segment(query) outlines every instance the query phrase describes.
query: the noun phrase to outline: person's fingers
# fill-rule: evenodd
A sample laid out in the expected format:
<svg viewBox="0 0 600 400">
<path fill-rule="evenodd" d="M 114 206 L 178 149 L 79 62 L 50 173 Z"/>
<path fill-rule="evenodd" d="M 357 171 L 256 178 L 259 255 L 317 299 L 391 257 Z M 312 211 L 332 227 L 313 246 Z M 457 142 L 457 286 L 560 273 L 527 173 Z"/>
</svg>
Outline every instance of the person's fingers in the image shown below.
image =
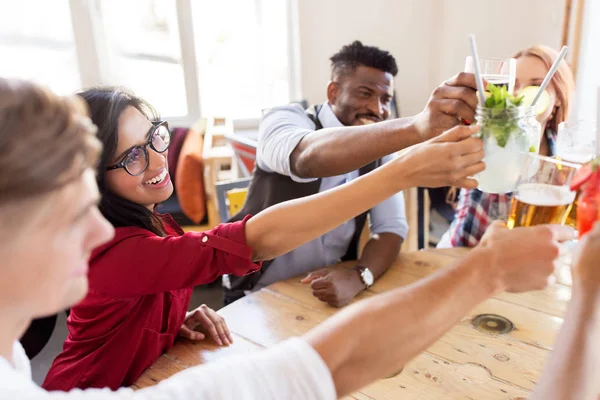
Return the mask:
<svg viewBox="0 0 600 400">
<path fill-rule="evenodd" d="M 468 166 L 462 169 L 460 172 L 461 177 L 471 177 L 475 175 L 480 172 L 484 171 L 486 167 L 485 163 L 482 161 L 480 161 L 476 163 Z"/>
<path fill-rule="evenodd" d="M 472 178 L 464 178 L 456 181 L 451 185 L 457 187 L 466 189 L 468 190 L 477 188 L 479 184 L 477 180 Z"/>
<path fill-rule="evenodd" d="M 464 156 L 476 153 L 483 154 L 484 148 L 483 140 L 477 137 L 470 136 L 456 143 L 450 143 L 447 145 L 452 145 L 452 147 L 456 156 Z"/>
<path fill-rule="evenodd" d="M 482 161 L 482 160 L 485 155 L 485 151 L 482 149 L 473 153 L 463 155 L 458 158 L 457 165 L 460 168 L 467 168 L 478 163 Z"/>
<path fill-rule="evenodd" d="M 339 298 L 335 298 L 326 302 L 332 307 L 339 308 L 345 305 Z"/>
<path fill-rule="evenodd" d="M 327 288 L 331 285 L 331 281 L 325 277 L 323 277 L 312 281 L 311 285 L 311 289 L 315 290 L 320 289 L 325 289 Z"/>
<path fill-rule="evenodd" d="M 210 318 L 216 328 L 221 344 L 230 345 L 229 340 L 227 334 L 228 329 L 224 321 L 224 319 L 217 314 L 211 308 L 207 313 L 208 318 Z"/>
<path fill-rule="evenodd" d="M 220 338 L 220 336 L 217 327 L 212 320 L 208 316 L 206 311 L 197 310 L 196 316 L 199 324 L 208 335 L 219 345 L 224 345 Z"/>
<path fill-rule="evenodd" d="M 203 340 L 206 336 L 202 333 L 197 331 L 195 331 L 184 325 L 180 328 L 180 333 L 179 331 L 180 336 L 181 336 L 190 340 L 195 340 L 195 341 L 199 340 Z"/>
<path fill-rule="evenodd" d="M 455 163 L 453 166 L 455 170 L 467 164 L 463 162 L 462 157 L 469 155 L 475 154 L 480 157 L 480 161 L 483 157 L 483 143 L 481 139 L 474 137 L 468 137 L 457 142 L 451 143 L 444 143 L 445 148 L 444 150 L 453 160 Z"/>
<path fill-rule="evenodd" d="M 187 315 L 183 324 L 185 326 L 192 330 L 197 326 L 198 322 L 197 318 L 195 317 L 197 310 L 195 310 Z"/>
<path fill-rule="evenodd" d="M 180 329 L 179 334 L 180 336 L 189 339 L 191 339 L 191 335 L 192 331 L 187 327 L 184 325 L 182 325 Z"/>
<path fill-rule="evenodd" d="M 315 280 L 325 276 L 329 274 L 329 270 L 323 269 L 322 270 L 314 271 L 310 273 L 304 278 L 300 282 L 304 284 L 309 284 Z"/>
<path fill-rule="evenodd" d="M 224 318 L 219 315 L 215 313 L 215 315 L 219 318 L 220 318 L 221 323 L 227 339 L 229 343 L 229 344 L 233 344 L 233 338 L 228 326 Z"/>
<path fill-rule="evenodd" d="M 457 86 L 445 84 L 436 89 L 433 93 L 433 97 L 439 99 L 452 99 L 461 100 L 464 102 L 474 111 L 476 110 L 478 103 L 476 89 L 470 87 L 464 86 Z"/>
<path fill-rule="evenodd" d="M 454 173 L 454 175 L 450 180 L 450 185 L 468 189 L 473 189 L 478 187 L 478 181 L 472 177 L 485 169 L 485 163 L 481 162 L 478 162 L 459 171 Z"/>
<path fill-rule="evenodd" d="M 327 302 L 332 301 L 334 300 L 336 296 L 330 292 L 328 291 L 313 291 L 313 296 L 317 298 L 322 301 Z"/>
<path fill-rule="evenodd" d="M 501 233 L 499 232 L 508 231 L 508 227 L 507 227 L 505 222 L 501 220 L 494 220 L 486 229 L 482 238 L 478 245 L 478 246 L 485 247 Z"/>
<path fill-rule="evenodd" d="M 447 86 L 458 86 L 467 87 L 475 91 L 477 90 L 477 85 L 475 76 L 473 73 L 465 72 L 461 72 L 444 82 Z M 484 87 L 488 86 L 487 85 L 487 81 L 483 80 Z"/>
<path fill-rule="evenodd" d="M 459 142 L 469 138 L 479 131 L 479 126 L 475 125 L 458 125 L 446 131 L 439 136 L 431 140 L 432 143 L 450 143 Z"/>
<path fill-rule="evenodd" d="M 436 100 L 432 100 L 430 103 L 430 107 L 438 110 L 445 114 L 456 117 L 462 120 L 475 121 L 475 111 L 465 102 L 459 99 L 440 99 Z"/>
<path fill-rule="evenodd" d="M 551 236 L 548 238 L 560 242 L 562 242 L 575 239 L 575 230 L 568 226 L 559 225 L 555 224 L 549 224 L 547 225 L 540 225 L 533 228 L 535 229 L 543 234 L 548 234 Z"/>
</svg>

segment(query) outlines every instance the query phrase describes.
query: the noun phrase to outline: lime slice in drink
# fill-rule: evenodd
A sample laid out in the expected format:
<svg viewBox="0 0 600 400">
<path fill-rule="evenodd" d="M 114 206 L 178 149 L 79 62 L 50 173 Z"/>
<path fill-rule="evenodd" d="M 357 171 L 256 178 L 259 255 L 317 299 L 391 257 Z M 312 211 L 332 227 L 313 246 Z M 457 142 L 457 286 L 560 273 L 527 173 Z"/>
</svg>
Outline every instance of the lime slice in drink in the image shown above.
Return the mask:
<svg viewBox="0 0 600 400">
<path fill-rule="evenodd" d="M 530 107 L 533 101 L 539 90 L 539 86 L 529 86 L 522 89 L 518 92 L 517 97 L 518 98 L 522 96 L 523 98 L 521 105 L 526 107 Z M 543 114 L 549 106 L 550 101 L 550 97 L 547 91 L 544 90 L 535 105 L 537 115 Z"/>
</svg>

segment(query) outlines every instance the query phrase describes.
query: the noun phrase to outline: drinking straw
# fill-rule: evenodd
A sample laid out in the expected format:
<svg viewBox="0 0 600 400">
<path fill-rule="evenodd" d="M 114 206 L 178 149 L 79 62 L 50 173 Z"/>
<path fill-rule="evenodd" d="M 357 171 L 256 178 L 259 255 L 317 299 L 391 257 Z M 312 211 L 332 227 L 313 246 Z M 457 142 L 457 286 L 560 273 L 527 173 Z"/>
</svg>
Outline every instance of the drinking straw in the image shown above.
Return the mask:
<svg viewBox="0 0 600 400">
<path fill-rule="evenodd" d="M 568 48 L 567 46 L 563 46 L 555 61 L 549 70 L 542 83 L 540 86 L 540 88 L 531 104 L 531 107 L 535 106 L 541 95 L 548 85 L 550 81 L 555 73 L 560 63 L 565 56 L 567 52 Z"/>
<path fill-rule="evenodd" d="M 475 77 L 478 90 L 479 101 L 480 101 L 482 107 L 486 106 L 485 105 L 485 98 L 484 91 L 483 82 L 481 74 L 479 58 L 476 45 L 475 38 L 474 34 L 470 34 L 468 37 L 470 45 L 471 54 L 473 59 Z"/>
</svg>

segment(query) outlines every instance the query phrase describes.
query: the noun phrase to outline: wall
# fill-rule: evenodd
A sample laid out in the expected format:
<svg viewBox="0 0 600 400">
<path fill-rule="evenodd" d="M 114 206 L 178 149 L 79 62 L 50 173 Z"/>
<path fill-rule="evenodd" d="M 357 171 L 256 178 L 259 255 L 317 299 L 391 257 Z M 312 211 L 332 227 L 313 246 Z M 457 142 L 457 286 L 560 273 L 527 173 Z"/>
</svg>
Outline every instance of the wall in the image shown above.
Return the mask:
<svg viewBox="0 0 600 400">
<path fill-rule="evenodd" d="M 517 50 L 539 42 L 559 48 L 561 31 L 564 0 L 422 0 L 298 0 L 298 27 L 300 40 L 301 76 L 302 93 L 311 103 L 325 100 L 325 90 L 329 77 L 329 57 L 345 44 L 359 38 L 365 44 L 378 46 L 391 52 L 397 59 L 400 71 L 396 83 L 401 115 L 410 115 L 421 111 L 432 90 L 440 83 L 463 69 L 465 58 L 468 54 L 467 34 L 476 33 L 480 56 L 509 56 Z"/>
<path fill-rule="evenodd" d="M 600 52 L 598 52 L 598 43 L 600 39 L 600 24 L 597 22 L 600 17 L 600 3 L 596 0 L 585 0 L 582 37 L 578 67 L 578 71 L 575 106 L 574 111 L 571 115 L 572 120 L 582 119 L 592 121 L 598 120 L 597 123 L 600 123 L 600 102 L 600 95 L 598 91 L 600 87 L 600 57 Z"/>
</svg>

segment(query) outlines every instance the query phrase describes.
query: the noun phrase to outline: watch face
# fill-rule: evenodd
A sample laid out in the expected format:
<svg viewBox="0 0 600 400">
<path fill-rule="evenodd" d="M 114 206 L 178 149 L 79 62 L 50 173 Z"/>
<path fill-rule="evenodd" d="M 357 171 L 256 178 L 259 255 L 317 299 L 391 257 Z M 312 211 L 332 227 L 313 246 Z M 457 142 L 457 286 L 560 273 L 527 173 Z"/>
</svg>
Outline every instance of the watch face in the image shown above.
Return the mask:
<svg viewBox="0 0 600 400">
<path fill-rule="evenodd" d="M 368 286 L 371 286 L 374 282 L 374 278 L 372 272 L 367 268 L 366 268 L 362 271 L 361 275 L 365 284 Z"/>
</svg>

